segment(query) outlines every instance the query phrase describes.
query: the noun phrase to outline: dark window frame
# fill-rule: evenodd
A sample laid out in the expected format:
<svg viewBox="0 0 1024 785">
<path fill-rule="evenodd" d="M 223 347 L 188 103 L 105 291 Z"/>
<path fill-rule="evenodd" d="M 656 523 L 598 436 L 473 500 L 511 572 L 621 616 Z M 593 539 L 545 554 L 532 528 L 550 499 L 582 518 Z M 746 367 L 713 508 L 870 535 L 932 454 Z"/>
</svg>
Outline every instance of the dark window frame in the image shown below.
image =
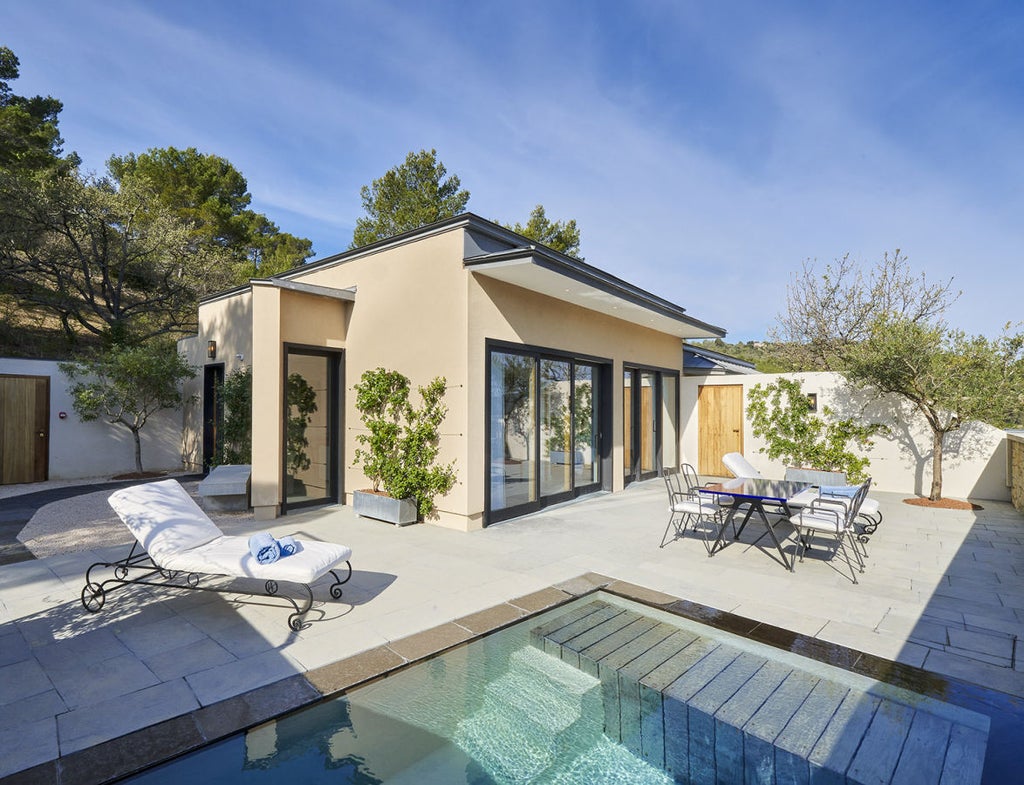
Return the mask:
<svg viewBox="0 0 1024 785">
<path fill-rule="evenodd" d="M 636 442 L 630 449 L 633 462 L 633 467 L 623 466 L 624 485 L 657 477 L 662 464 L 663 450 L 663 375 L 674 376 L 676 380 L 675 411 L 677 450 L 677 457 L 679 453 L 678 443 L 681 420 L 681 369 L 624 361 L 622 365 L 622 372 L 619 376 L 619 385 L 623 384 L 624 374 L 628 371 L 632 373 L 631 383 L 635 381 L 641 373 L 647 372 L 656 374 L 655 397 L 653 405 L 655 419 L 654 430 L 655 469 L 648 472 L 640 471 L 639 442 L 636 438 L 640 407 L 637 396 L 631 406 L 631 434 Z M 622 421 L 623 450 L 625 453 L 625 419 Z"/>
<path fill-rule="evenodd" d="M 611 380 L 613 365 L 613 359 L 529 344 L 521 344 L 493 339 L 485 339 L 484 428 L 484 503 L 483 520 L 484 526 L 539 511 L 549 506 L 567 501 L 582 495 L 611 488 L 611 445 L 607 435 L 611 430 Z M 600 477 L 598 481 L 576 487 L 574 471 L 570 490 L 547 496 L 540 494 L 540 472 L 537 471 L 533 481 L 536 498 L 532 501 L 498 510 L 491 509 L 491 456 L 490 451 L 491 425 L 492 356 L 494 352 L 530 357 L 537 363 L 533 389 L 537 414 L 534 429 L 534 454 L 539 465 L 541 452 L 540 447 L 541 430 L 540 423 L 540 364 L 541 360 L 566 361 L 570 363 L 570 386 L 574 385 L 576 363 L 594 367 L 594 383 L 599 390 L 594 415 L 598 420 L 598 440 L 597 451 L 600 461 Z"/>
<path fill-rule="evenodd" d="M 339 503 L 344 497 L 343 439 L 344 431 L 344 378 L 345 350 L 306 344 L 284 342 L 282 346 L 281 407 L 279 414 L 279 425 L 281 432 L 279 503 L 281 516 L 286 515 L 289 511 Z M 325 498 L 289 503 L 287 499 L 287 396 L 288 358 L 290 354 L 323 357 L 328 360 L 328 433 L 333 437 L 332 446 L 328 454 L 328 466 L 327 477 L 328 491 Z"/>
</svg>

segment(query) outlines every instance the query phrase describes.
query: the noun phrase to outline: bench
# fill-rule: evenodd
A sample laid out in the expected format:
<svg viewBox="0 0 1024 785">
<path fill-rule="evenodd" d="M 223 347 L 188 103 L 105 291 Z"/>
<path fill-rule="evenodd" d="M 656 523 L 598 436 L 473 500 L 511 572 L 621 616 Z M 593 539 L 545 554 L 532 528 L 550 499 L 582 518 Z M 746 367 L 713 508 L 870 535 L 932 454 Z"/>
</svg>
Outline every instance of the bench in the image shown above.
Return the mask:
<svg viewBox="0 0 1024 785">
<path fill-rule="evenodd" d="M 203 508 L 208 511 L 221 512 L 248 511 L 250 505 L 249 501 L 251 465 L 222 465 L 214 468 L 198 485 L 197 492 Z"/>
</svg>

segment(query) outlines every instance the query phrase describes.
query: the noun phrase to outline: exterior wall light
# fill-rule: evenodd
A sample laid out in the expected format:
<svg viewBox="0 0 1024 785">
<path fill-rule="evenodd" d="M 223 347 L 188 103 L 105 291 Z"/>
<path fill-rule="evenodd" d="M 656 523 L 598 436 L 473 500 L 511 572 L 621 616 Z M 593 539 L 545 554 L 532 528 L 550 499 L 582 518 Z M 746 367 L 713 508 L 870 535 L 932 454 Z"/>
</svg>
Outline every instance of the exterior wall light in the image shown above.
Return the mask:
<svg viewBox="0 0 1024 785">
<path fill-rule="evenodd" d="M 207 355 L 208 359 L 216 359 L 217 346 L 217 342 L 214 340 L 209 340 L 207 346 Z"/>
</svg>

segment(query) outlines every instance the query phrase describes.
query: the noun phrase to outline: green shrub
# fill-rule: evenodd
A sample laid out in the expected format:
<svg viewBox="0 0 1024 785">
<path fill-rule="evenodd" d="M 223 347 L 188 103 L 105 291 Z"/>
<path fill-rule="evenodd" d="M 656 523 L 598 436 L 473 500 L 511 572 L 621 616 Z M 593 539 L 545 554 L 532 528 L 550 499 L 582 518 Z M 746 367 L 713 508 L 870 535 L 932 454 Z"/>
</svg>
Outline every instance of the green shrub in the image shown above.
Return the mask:
<svg viewBox="0 0 1024 785">
<path fill-rule="evenodd" d="M 395 498 L 415 498 L 420 517 L 426 517 L 434 508 L 434 498 L 447 493 L 455 484 L 454 462 L 444 465 L 435 465 L 439 450 L 439 428 L 448 410 L 443 402 L 446 386 L 445 377 L 437 377 L 426 386 L 417 388 L 422 401 L 418 409 L 410 403 L 410 380 L 399 372 L 378 368 L 363 373 L 360 382 L 355 385 L 356 405 L 367 432 L 358 434 L 355 439 L 361 446 L 355 450 L 355 466 L 361 466 L 376 492 L 382 491 Z"/>
<path fill-rule="evenodd" d="M 796 467 L 845 472 L 850 483 L 857 483 L 866 480 L 870 459 L 854 454 L 850 448 L 851 443 L 865 451 L 873 446 L 872 437 L 884 428 L 879 424 L 859 424 L 850 419 L 835 419 L 833 410 L 826 406 L 822 407 L 822 418 L 814 415 L 809 399 L 803 392 L 799 381 L 780 377 L 777 381 L 766 385 L 756 385 L 749 390 L 747 413 L 754 435 L 765 440 L 768 445 L 759 450 L 772 459 L 780 459 L 788 465 Z"/>
<path fill-rule="evenodd" d="M 224 416 L 220 431 L 216 452 L 212 462 L 213 466 L 229 464 L 251 464 L 252 417 L 252 376 L 250 367 L 242 366 L 233 371 L 222 381 L 218 383 L 217 394 L 224 408 Z"/>
</svg>

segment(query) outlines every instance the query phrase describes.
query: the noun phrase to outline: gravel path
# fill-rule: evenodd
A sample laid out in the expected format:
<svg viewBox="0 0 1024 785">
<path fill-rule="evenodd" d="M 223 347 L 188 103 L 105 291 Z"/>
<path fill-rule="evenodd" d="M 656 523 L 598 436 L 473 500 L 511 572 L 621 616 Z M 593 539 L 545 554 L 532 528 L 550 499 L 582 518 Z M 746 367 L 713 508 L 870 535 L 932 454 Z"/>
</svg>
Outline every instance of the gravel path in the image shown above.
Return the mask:
<svg viewBox="0 0 1024 785">
<path fill-rule="evenodd" d="M 107 489 L 93 493 L 88 492 L 41 506 L 16 537 L 37 559 L 62 553 L 76 552 L 114 545 L 131 543 L 133 537 L 108 504 L 107 499 L 111 492 Z M 254 520 L 252 513 L 230 513 L 210 516 L 217 524 L 235 524 Z M 195 497 L 198 480 L 182 481 L 182 486 Z M 54 488 L 60 485 L 83 485 L 82 480 L 44 484 Z M 43 484 L 35 484 L 30 491 L 42 490 Z"/>
</svg>

